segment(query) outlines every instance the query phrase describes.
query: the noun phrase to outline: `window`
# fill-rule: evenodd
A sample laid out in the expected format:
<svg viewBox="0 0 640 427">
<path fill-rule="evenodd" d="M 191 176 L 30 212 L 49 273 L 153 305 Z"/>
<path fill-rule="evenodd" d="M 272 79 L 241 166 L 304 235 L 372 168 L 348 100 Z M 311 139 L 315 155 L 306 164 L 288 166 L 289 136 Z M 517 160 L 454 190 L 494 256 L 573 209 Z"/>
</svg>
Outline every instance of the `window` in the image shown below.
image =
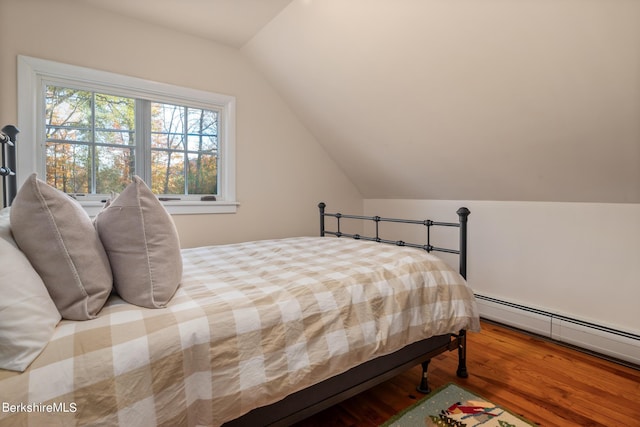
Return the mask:
<svg viewBox="0 0 640 427">
<path fill-rule="evenodd" d="M 132 178 L 134 173 L 147 178 L 154 193 L 161 195 L 217 195 L 218 127 L 219 111 L 160 103 L 59 86 L 45 85 L 45 151 L 46 181 L 51 185 L 67 193 L 78 194 L 104 195 L 121 191 Z M 136 157 L 143 157 L 149 150 L 151 161 L 146 168 L 137 165 Z M 149 140 L 138 141 L 137 134 L 152 136 Z"/>
<path fill-rule="evenodd" d="M 135 174 L 145 180 L 171 213 L 235 212 L 235 161 L 234 132 L 235 98 L 27 57 L 19 57 L 19 125 L 21 132 L 18 148 L 18 180 L 20 185 L 32 171 L 53 186 L 76 197 L 91 214 L 97 212 L 107 196 L 123 189 Z"/>
</svg>

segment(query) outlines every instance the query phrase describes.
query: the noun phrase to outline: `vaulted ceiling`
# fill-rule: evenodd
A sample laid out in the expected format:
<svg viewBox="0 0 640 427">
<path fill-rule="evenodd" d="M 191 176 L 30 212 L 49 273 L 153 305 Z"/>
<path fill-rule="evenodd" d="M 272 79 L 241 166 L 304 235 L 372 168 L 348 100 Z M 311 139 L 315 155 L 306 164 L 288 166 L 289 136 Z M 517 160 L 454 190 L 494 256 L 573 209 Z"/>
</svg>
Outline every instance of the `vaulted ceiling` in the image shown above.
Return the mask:
<svg viewBox="0 0 640 427">
<path fill-rule="evenodd" d="M 640 2 L 629 0 L 136 0 L 77 0 L 229 45 L 247 56 L 281 94 L 301 120 L 367 198 L 391 198 L 617 202 L 640 203 Z"/>
<path fill-rule="evenodd" d="M 113 12 L 177 30 L 186 33 L 218 42 L 236 48 L 240 48 L 248 41 L 293 0 L 75 0 Z"/>
</svg>

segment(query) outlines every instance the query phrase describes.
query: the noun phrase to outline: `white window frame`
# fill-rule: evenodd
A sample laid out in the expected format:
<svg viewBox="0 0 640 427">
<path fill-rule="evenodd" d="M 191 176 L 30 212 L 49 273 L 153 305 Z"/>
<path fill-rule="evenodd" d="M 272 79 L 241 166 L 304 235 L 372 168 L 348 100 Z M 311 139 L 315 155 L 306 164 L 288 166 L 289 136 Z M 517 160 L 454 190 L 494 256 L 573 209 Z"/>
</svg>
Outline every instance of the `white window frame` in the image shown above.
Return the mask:
<svg viewBox="0 0 640 427">
<path fill-rule="evenodd" d="M 35 172 L 40 176 L 45 176 L 46 165 L 45 158 L 44 85 L 53 82 L 74 84 L 97 91 L 108 91 L 113 94 L 135 98 L 141 98 L 164 103 L 172 103 L 206 109 L 221 108 L 219 119 L 223 129 L 219 138 L 219 188 L 216 201 L 203 201 L 186 197 L 180 200 L 162 202 L 170 214 L 227 213 L 235 213 L 238 205 L 236 200 L 235 181 L 235 117 L 236 101 L 234 97 L 107 72 L 20 55 L 18 59 L 18 126 L 20 132 L 16 146 L 17 158 L 17 183 L 20 188 L 28 176 Z M 103 203 L 93 200 L 79 201 L 91 216 L 95 215 L 102 209 Z"/>
</svg>

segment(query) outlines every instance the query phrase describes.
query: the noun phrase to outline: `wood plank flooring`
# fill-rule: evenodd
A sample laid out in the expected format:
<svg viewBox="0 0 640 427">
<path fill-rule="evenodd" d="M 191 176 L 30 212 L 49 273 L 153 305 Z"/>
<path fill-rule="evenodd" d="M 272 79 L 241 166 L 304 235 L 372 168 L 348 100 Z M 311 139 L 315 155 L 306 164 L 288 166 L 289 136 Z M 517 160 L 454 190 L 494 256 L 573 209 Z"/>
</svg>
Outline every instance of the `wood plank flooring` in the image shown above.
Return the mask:
<svg viewBox="0 0 640 427">
<path fill-rule="evenodd" d="M 457 357 L 456 351 L 433 358 L 429 368 L 429 382 L 432 389 L 454 382 L 543 426 L 556 427 L 589 426 L 618 427 L 640 427 L 640 371 L 608 361 L 544 340 L 491 323 L 483 322 L 481 333 L 468 333 L 468 359 L 469 379 L 456 377 Z M 376 426 L 422 397 L 415 389 L 421 374 L 420 368 L 416 367 L 386 382 L 297 424 L 296 427 L 355 426 L 359 427 Z"/>
</svg>

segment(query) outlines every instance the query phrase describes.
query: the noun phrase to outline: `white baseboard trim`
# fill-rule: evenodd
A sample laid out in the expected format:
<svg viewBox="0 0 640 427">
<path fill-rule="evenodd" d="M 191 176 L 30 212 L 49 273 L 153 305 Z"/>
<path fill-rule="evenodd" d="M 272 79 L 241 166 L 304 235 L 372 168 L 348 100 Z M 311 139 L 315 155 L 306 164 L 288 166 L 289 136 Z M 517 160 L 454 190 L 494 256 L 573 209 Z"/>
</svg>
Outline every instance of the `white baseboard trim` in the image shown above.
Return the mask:
<svg viewBox="0 0 640 427">
<path fill-rule="evenodd" d="M 565 343 L 620 360 L 629 362 L 640 367 L 640 335 L 584 321 L 567 316 L 490 297 L 476 294 L 476 300 L 481 317 L 558 341 Z"/>
</svg>

